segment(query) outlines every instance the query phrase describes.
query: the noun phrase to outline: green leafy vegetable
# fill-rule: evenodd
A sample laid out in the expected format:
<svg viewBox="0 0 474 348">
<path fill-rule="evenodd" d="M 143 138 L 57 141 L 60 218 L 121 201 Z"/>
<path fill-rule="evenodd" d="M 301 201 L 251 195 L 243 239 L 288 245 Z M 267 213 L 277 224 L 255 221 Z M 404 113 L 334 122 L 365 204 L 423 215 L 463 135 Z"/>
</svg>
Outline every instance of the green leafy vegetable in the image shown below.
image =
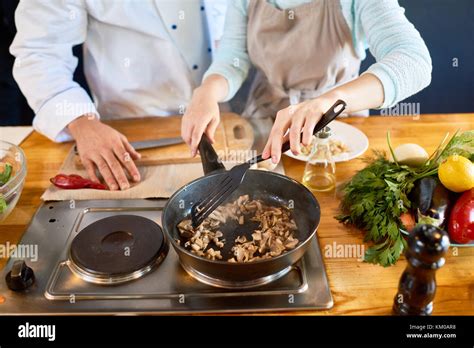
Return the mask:
<svg viewBox="0 0 474 348">
<path fill-rule="evenodd" d="M 439 165 L 447 157 L 455 154 L 463 156 L 474 162 L 474 130 L 469 130 L 471 131 L 466 131 L 458 135 L 453 136 L 451 140 L 446 147 L 446 148 L 437 161 Z"/>
<path fill-rule="evenodd" d="M 441 219 L 437 219 L 429 216 L 423 215 L 420 213 L 418 213 L 418 220 L 417 225 L 426 224 L 431 225 L 436 227 L 440 227 L 442 221 L 439 220 Z"/>
<path fill-rule="evenodd" d="M 412 206 L 407 196 L 413 188 L 416 181 L 424 177 L 436 175 L 439 163 L 448 156 L 455 153 L 460 154 L 464 151 L 469 152 L 467 157 L 472 158 L 474 142 L 474 131 L 468 131 L 459 135 L 456 133 L 446 144 L 447 135 L 436 150 L 422 166 L 414 168 L 404 165 L 400 165 L 394 155 L 390 141 L 390 134 L 386 134 L 388 146 L 394 158 L 394 162 L 389 161 L 385 153 L 378 151 L 374 152 L 375 156 L 365 160 L 368 164 L 366 168 L 359 171 L 343 189 L 344 196 L 341 202 L 342 213 L 335 218 L 344 224 L 352 224 L 366 232 L 364 240 L 373 244 L 367 251 L 364 258 L 368 262 L 379 264 L 385 267 L 392 265 L 397 261 L 403 251 L 406 244 L 400 230 L 403 224 L 400 219 L 400 215 L 408 210 Z"/>
<path fill-rule="evenodd" d="M 9 181 L 12 174 L 12 167 L 9 163 L 5 163 L 3 166 L 4 170 L 0 174 L 0 187 L 4 185 Z M 1 193 L 0 196 L 0 214 L 4 212 L 7 208 L 7 203 L 3 195 Z"/>
<path fill-rule="evenodd" d="M 404 248 L 405 242 L 399 230 L 401 223 L 399 218 L 402 213 L 407 211 L 411 204 L 407 196 L 413 187 L 415 181 L 426 174 L 422 171 L 419 172 L 415 169 L 389 161 L 383 152 L 375 152 L 376 156 L 367 167 L 357 173 L 344 188 L 344 197 L 342 201 L 342 208 L 345 213 L 335 217 L 343 223 L 350 223 L 365 231 L 365 241 L 375 243 L 366 253 L 365 258 L 367 262 L 376 263 L 386 266 L 392 265 L 398 259 Z"/>
<path fill-rule="evenodd" d="M 5 163 L 3 172 L 1 173 L 0 174 L 0 186 L 2 186 L 6 184 L 10 178 L 12 173 L 12 167 L 9 163 Z"/>
<path fill-rule="evenodd" d="M 0 194 L 0 214 L 4 212 L 7 208 L 7 204 L 3 196 L 3 195 Z"/>
</svg>

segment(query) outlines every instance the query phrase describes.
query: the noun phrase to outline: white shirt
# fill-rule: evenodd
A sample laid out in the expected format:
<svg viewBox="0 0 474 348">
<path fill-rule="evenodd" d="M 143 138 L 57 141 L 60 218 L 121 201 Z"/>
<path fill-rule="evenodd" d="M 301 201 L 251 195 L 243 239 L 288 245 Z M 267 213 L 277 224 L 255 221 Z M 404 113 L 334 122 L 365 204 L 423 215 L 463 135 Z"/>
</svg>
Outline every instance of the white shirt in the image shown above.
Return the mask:
<svg viewBox="0 0 474 348">
<path fill-rule="evenodd" d="M 36 114 L 33 123 L 35 129 L 54 141 L 65 141 L 71 139 L 66 127 L 72 120 L 88 112 L 95 113 L 104 119 L 150 116 L 165 116 L 182 113 L 192 94 L 192 90 L 198 85 L 210 63 L 216 42 L 222 34 L 226 5 L 226 0 L 21 0 L 15 14 L 18 32 L 10 48 L 11 52 L 16 58 L 13 74 L 28 102 Z M 87 95 L 86 91 L 73 81 L 73 74 L 78 60 L 72 55 L 72 46 L 84 43 L 84 71 L 93 96 L 93 100 Z"/>
</svg>

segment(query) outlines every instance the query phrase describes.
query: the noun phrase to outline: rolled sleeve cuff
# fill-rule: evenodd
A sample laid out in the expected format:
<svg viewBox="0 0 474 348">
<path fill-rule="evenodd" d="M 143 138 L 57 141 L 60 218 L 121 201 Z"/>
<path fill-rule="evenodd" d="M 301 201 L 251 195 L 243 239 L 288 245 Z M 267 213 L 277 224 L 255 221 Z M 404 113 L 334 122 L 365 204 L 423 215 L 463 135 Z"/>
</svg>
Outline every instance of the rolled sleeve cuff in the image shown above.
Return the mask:
<svg viewBox="0 0 474 348">
<path fill-rule="evenodd" d="M 370 73 L 377 77 L 381 81 L 384 91 L 384 103 L 378 108 L 381 109 L 388 108 L 393 106 L 397 103 L 396 97 L 397 93 L 396 92 L 396 85 L 394 82 L 392 77 L 388 71 L 384 67 L 379 64 L 375 64 L 370 66 L 367 71 L 362 74 Z"/>
<path fill-rule="evenodd" d="M 209 75 L 216 74 L 223 76 L 227 81 L 228 85 L 228 93 L 226 97 L 220 102 L 226 102 L 232 99 L 237 92 L 240 86 L 235 83 L 231 72 L 227 71 L 229 70 L 224 68 L 218 68 L 210 66 L 212 67 L 205 73 L 203 77 L 203 82 Z"/>
<path fill-rule="evenodd" d="M 53 141 L 58 142 L 63 142 L 73 140 L 66 126 L 75 119 L 85 114 L 93 113 L 100 117 L 91 99 L 84 89 L 79 87 L 69 89 L 57 95 L 46 102 L 38 111 L 33 121 L 33 126 L 35 130 L 41 133 Z"/>
</svg>

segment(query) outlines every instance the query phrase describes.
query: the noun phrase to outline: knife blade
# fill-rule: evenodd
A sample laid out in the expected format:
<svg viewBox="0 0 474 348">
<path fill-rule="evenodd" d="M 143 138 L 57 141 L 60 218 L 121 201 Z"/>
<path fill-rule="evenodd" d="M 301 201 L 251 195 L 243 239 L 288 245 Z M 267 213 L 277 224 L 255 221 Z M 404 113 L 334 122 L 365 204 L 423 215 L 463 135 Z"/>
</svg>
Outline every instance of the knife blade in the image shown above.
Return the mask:
<svg viewBox="0 0 474 348">
<path fill-rule="evenodd" d="M 134 148 L 136 150 L 140 150 L 154 148 L 163 147 L 182 143 L 185 141 L 180 137 L 174 137 L 172 138 L 166 138 L 147 140 L 130 142 L 130 143 Z M 78 147 L 74 146 L 74 150 L 77 155 L 78 153 L 77 148 Z"/>
<path fill-rule="evenodd" d="M 145 149 L 161 147 L 184 143 L 183 142 L 185 141 L 180 137 L 176 137 L 172 138 L 165 138 L 149 140 L 141 141 L 130 142 L 131 145 L 137 150 L 141 150 Z"/>
</svg>

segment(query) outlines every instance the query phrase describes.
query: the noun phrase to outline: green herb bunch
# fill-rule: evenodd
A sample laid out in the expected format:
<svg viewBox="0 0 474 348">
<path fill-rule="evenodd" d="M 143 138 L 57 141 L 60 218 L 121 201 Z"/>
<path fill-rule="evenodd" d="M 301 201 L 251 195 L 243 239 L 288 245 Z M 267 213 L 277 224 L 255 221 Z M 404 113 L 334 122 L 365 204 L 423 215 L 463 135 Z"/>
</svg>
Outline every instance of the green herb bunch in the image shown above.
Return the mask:
<svg viewBox="0 0 474 348">
<path fill-rule="evenodd" d="M 354 176 L 343 188 L 343 198 L 341 202 L 342 213 L 335 218 L 344 224 L 351 224 L 365 231 L 364 241 L 373 243 L 365 253 L 364 260 L 371 263 L 379 264 L 385 267 L 392 265 L 396 262 L 404 250 L 406 243 L 400 230 L 402 226 L 400 215 L 408 210 L 411 206 L 408 196 L 416 181 L 424 177 L 436 175 L 438 166 L 450 154 L 459 153 L 474 145 L 474 132 L 468 131 L 459 135 L 455 134 L 445 145 L 448 134 L 436 150 L 424 164 L 419 167 L 411 167 L 399 164 L 395 157 L 391 145 L 389 132 L 387 136 L 387 142 L 394 161 L 389 160 L 384 152 L 375 151 L 372 158 L 364 159 L 369 164 Z"/>
</svg>

